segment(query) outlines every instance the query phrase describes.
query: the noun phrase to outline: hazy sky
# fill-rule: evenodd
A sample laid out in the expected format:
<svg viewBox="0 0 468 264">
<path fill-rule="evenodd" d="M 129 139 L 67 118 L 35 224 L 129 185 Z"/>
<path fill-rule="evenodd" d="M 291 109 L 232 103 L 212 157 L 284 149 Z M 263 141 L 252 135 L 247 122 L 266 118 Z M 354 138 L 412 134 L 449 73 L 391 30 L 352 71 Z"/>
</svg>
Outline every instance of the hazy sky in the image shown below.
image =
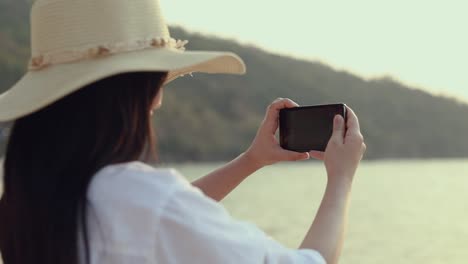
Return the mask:
<svg viewBox="0 0 468 264">
<path fill-rule="evenodd" d="M 435 92 L 463 96 L 468 102 L 468 14 L 468 0 L 389 0 L 385 1 L 373 0 L 321 0 L 290 0 L 286 1 L 262 0 L 161 0 L 164 14 L 170 24 L 180 25 L 192 30 L 236 39 L 244 43 L 252 43 L 272 51 L 308 59 L 319 60 L 338 69 L 344 69 L 365 77 L 389 75 L 406 83 Z"/>
</svg>

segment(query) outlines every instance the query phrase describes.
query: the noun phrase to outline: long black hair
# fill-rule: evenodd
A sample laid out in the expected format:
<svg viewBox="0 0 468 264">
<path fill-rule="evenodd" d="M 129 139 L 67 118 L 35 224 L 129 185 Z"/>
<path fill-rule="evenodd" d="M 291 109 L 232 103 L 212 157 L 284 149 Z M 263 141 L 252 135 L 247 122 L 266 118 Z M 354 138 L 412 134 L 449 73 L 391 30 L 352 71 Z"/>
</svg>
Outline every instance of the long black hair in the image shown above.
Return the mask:
<svg viewBox="0 0 468 264">
<path fill-rule="evenodd" d="M 4 164 L 4 192 L 0 204 L 0 249 L 5 264 L 23 264 L 27 263 L 44 264 L 78 264 L 80 257 L 78 251 L 78 229 L 82 227 L 85 246 L 85 260 L 89 263 L 89 252 L 86 222 L 87 189 L 94 174 L 100 169 L 107 165 L 137 160 L 156 163 L 155 138 L 151 122 L 150 112 L 154 99 L 167 77 L 167 72 L 133 72 L 114 75 L 90 84 L 36 112 L 16 120 L 13 125 L 7 146 Z"/>
</svg>

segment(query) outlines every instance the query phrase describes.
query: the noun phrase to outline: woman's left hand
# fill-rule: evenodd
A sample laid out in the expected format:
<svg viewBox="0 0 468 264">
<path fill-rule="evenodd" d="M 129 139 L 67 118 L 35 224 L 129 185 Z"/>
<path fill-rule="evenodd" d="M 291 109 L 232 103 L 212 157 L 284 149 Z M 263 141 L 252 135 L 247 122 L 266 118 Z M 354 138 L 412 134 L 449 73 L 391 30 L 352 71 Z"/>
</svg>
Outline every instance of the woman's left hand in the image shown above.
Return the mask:
<svg viewBox="0 0 468 264">
<path fill-rule="evenodd" d="M 261 125 L 257 132 L 256 136 L 251 145 L 244 154 L 252 164 L 258 167 L 261 167 L 269 165 L 282 161 L 292 161 L 305 160 L 311 158 L 308 152 L 303 153 L 286 150 L 281 147 L 275 135 L 279 125 L 279 111 L 284 108 L 291 108 L 299 106 L 298 104 L 291 100 L 286 98 L 278 98 L 268 106 L 265 117 L 261 124 Z"/>
</svg>

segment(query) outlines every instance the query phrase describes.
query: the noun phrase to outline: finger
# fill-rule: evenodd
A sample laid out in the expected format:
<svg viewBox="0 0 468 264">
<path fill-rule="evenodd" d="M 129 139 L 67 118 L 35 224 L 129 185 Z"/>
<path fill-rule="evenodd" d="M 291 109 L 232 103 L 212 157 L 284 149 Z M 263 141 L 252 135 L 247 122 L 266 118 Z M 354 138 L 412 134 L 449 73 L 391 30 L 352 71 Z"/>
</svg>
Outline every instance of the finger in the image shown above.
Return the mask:
<svg viewBox="0 0 468 264">
<path fill-rule="evenodd" d="M 325 153 L 324 152 L 316 151 L 310 151 L 309 153 L 310 157 L 311 157 L 318 160 L 324 160 L 325 156 Z"/>
<path fill-rule="evenodd" d="M 310 156 L 308 152 L 298 152 L 286 150 L 281 150 L 282 154 L 281 152 L 282 160 L 294 161 L 305 160 L 306 160 L 310 158 Z"/>
<path fill-rule="evenodd" d="M 344 143 L 345 127 L 344 119 L 341 115 L 337 115 L 334 117 L 333 124 L 333 133 L 331 139 L 332 140 L 338 143 L 342 144 Z"/>
<path fill-rule="evenodd" d="M 282 100 L 285 98 L 279 97 L 275 99 L 272 103 L 274 103 Z"/>
<path fill-rule="evenodd" d="M 270 104 L 267 110 L 267 113 L 271 111 L 268 110 L 273 109 L 279 110 L 285 108 L 290 108 L 299 106 L 297 103 L 292 100 L 288 98 L 277 98 Z"/>
<path fill-rule="evenodd" d="M 291 108 L 299 106 L 298 104 L 290 99 L 286 98 L 277 98 L 273 103 L 268 106 L 267 111 L 262 127 L 266 132 L 273 134 L 275 133 L 278 127 L 279 111 L 284 108 Z"/>
<path fill-rule="evenodd" d="M 348 133 L 353 134 L 359 134 L 360 132 L 360 126 L 359 121 L 357 116 L 351 108 L 347 106 L 347 127 Z"/>
</svg>

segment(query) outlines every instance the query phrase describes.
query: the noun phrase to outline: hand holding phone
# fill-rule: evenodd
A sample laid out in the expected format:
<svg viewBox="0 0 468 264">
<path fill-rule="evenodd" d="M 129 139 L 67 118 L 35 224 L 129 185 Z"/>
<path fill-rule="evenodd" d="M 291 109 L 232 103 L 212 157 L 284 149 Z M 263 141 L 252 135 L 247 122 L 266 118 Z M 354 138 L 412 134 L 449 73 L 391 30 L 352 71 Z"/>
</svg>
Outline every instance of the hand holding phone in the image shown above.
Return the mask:
<svg viewBox="0 0 468 264">
<path fill-rule="evenodd" d="M 266 109 L 265 117 L 262 122 L 253 141 L 248 149 L 243 154 L 244 159 L 249 160 L 248 165 L 243 167 L 258 168 L 284 161 L 293 161 L 309 159 L 311 155 L 307 152 L 302 153 L 286 150 L 280 146 L 279 140 L 276 139 L 275 135 L 279 127 L 279 113 L 281 109 L 298 107 L 299 105 L 290 99 L 286 98 L 277 98 Z"/>
<path fill-rule="evenodd" d="M 280 144 L 282 148 L 293 151 L 300 152 L 308 152 L 312 150 L 319 151 L 325 151 L 333 131 L 333 120 L 336 115 L 341 115 L 346 121 L 346 105 L 341 103 L 339 104 L 334 104 L 310 106 L 305 106 L 281 109 L 279 114 L 280 134 Z"/>
</svg>

